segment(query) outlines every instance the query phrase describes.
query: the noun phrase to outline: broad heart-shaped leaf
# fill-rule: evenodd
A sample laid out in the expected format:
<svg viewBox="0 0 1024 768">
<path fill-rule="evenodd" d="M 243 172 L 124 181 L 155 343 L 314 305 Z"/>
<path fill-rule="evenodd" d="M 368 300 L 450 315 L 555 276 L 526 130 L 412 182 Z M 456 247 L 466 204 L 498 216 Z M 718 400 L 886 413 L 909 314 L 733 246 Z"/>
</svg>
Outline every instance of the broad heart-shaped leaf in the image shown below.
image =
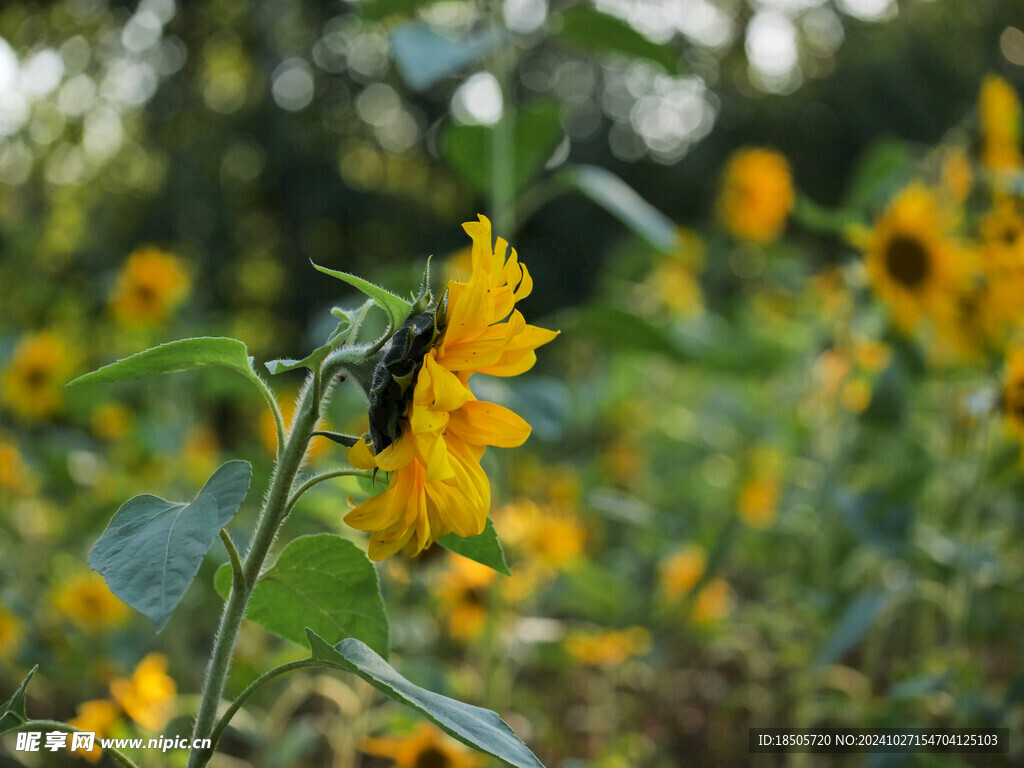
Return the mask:
<svg viewBox="0 0 1024 768">
<path fill-rule="evenodd" d="M 450 551 L 463 556 L 487 566 L 500 573 L 507 576 L 511 574 L 503 549 L 492 521 L 488 518 L 484 531 L 478 535 L 464 538 L 451 533 L 439 539 L 437 543 Z"/>
<path fill-rule="evenodd" d="M 677 246 L 676 228 L 671 220 L 651 205 L 619 177 L 609 171 L 596 166 L 580 165 L 565 168 L 556 176 L 560 181 L 577 190 L 618 218 L 638 235 L 656 248 L 664 252 L 672 252 Z"/>
<path fill-rule="evenodd" d="M 27 721 L 26 705 L 25 701 L 27 686 L 39 667 L 35 665 L 29 672 L 10 698 L 0 708 L 0 736 L 17 730 L 21 724 Z"/>
<path fill-rule="evenodd" d="M 537 101 L 523 108 L 513 115 L 514 152 L 513 185 L 516 192 L 520 191 L 530 183 L 542 168 L 563 138 L 558 105 L 548 101 Z M 445 159 L 479 195 L 488 195 L 491 191 L 492 148 L 495 130 L 492 126 L 472 125 L 452 125 L 444 133 L 442 149 Z"/>
<path fill-rule="evenodd" d="M 251 479 L 251 465 L 245 461 L 231 461 L 221 466 L 210 478 L 192 502 L 171 502 L 152 495 L 136 496 L 121 506 L 92 549 L 89 558 L 90 566 L 102 574 L 112 592 L 128 604 L 151 619 L 160 632 L 197 573 L 203 557 L 239 508 L 248 491 Z"/>
<path fill-rule="evenodd" d="M 542 764 L 501 718 L 493 711 L 464 703 L 424 689 L 408 681 L 371 649 L 356 639 L 350 638 L 342 641 L 333 647 L 311 629 L 306 629 L 313 659 L 323 664 L 358 675 L 390 698 L 419 712 L 456 739 L 472 747 L 495 757 L 516 768 L 545 768 Z"/>
<path fill-rule="evenodd" d="M 562 14 L 562 26 L 558 33 L 559 37 L 575 46 L 591 51 L 616 53 L 635 58 L 643 58 L 659 65 L 672 75 L 679 71 L 679 59 L 670 47 L 654 42 L 635 29 L 625 20 L 606 14 L 588 6 L 576 5 Z"/>
<path fill-rule="evenodd" d="M 334 270 L 313 264 L 318 271 L 341 280 L 358 289 L 372 300 L 388 314 L 393 330 L 400 328 L 410 314 L 412 307 L 411 303 L 379 286 L 375 285 L 348 273 Z"/>
<path fill-rule="evenodd" d="M 237 339 L 218 337 L 201 337 L 174 341 L 137 353 L 70 381 L 67 386 L 89 383 L 102 383 L 124 381 L 151 375 L 192 369 L 209 365 L 219 365 L 233 369 L 249 377 L 255 376 L 245 344 Z"/>
<path fill-rule="evenodd" d="M 497 27 L 459 39 L 442 34 L 425 24 L 412 22 L 400 25 L 391 32 L 390 40 L 393 54 L 398 71 L 407 84 L 413 89 L 421 91 L 431 87 L 445 77 L 454 74 L 495 50 L 507 39 L 507 34 Z"/>
<path fill-rule="evenodd" d="M 298 537 L 284 549 L 276 563 L 257 580 L 248 605 L 246 617 L 285 639 L 304 645 L 307 626 L 335 642 L 347 637 L 359 638 L 384 656 L 388 654 L 389 626 L 376 570 L 364 552 L 351 542 L 331 533 Z M 230 567 L 221 566 L 215 578 L 216 590 L 226 599 L 231 583 Z"/>
</svg>

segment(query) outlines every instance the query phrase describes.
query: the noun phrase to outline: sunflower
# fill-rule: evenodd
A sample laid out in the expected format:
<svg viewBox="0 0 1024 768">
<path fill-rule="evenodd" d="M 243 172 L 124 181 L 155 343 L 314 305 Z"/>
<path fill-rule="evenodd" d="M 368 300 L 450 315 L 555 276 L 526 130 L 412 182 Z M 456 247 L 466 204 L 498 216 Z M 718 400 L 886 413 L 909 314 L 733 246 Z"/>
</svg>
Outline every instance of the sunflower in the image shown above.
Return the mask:
<svg viewBox="0 0 1024 768">
<path fill-rule="evenodd" d="M 73 366 L 68 346 L 52 332 L 41 332 L 25 337 L 17 346 L 2 380 L 2 401 L 14 414 L 26 420 L 43 420 L 57 413 L 63 406 L 63 387 Z"/>
<path fill-rule="evenodd" d="M 1008 354 L 1002 400 L 1009 430 L 1018 438 L 1024 440 L 1024 348 L 1015 348 Z"/>
<path fill-rule="evenodd" d="M 94 764 L 100 760 L 103 752 L 96 740 L 109 736 L 112 728 L 119 719 L 121 714 L 120 708 L 115 702 L 108 700 L 93 700 L 84 702 L 77 707 L 77 716 L 68 721 L 70 725 L 82 731 L 95 734 L 96 739 L 90 749 L 75 748 L 74 753 Z"/>
<path fill-rule="evenodd" d="M 393 761 L 393 768 L 478 768 L 483 765 L 483 759 L 478 755 L 459 746 L 434 726 L 422 722 L 413 734 L 403 737 L 364 739 L 360 748 L 364 753 L 387 758 Z"/>
<path fill-rule="evenodd" d="M 103 577 L 95 572 L 87 572 L 72 579 L 53 593 L 52 601 L 55 609 L 83 631 L 94 631 L 125 623 L 128 617 L 128 609 L 122 601 L 111 593 Z"/>
<path fill-rule="evenodd" d="M 778 238 L 794 205 L 795 196 L 789 164 L 784 156 L 775 150 L 763 148 L 749 148 L 736 151 L 730 158 L 725 169 L 717 202 L 718 216 L 728 231 L 736 238 L 761 244 L 766 244 Z"/>
<path fill-rule="evenodd" d="M 490 508 L 490 484 L 479 463 L 487 446 L 516 447 L 527 439 L 531 426 L 504 406 L 476 400 L 467 383 L 474 372 L 512 377 L 534 366 L 536 348 L 552 340 L 558 333 L 527 324 L 515 304 L 530 294 L 533 280 L 513 249 L 506 260 L 507 242 L 499 238 L 492 247 L 490 222 L 484 216 L 463 226 L 472 239 L 472 272 L 467 282 L 448 281 L 447 302 L 433 312 L 411 317 L 386 349 L 377 371 L 397 382 L 408 381 L 409 396 L 387 390 L 375 401 L 371 394 L 371 443 L 360 441 L 348 453 L 353 466 L 392 473 L 388 489 L 356 506 L 344 520 L 354 528 L 372 533 L 368 552 L 373 559 L 384 559 L 406 546 L 415 555 L 449 532 L 465 537 L 482 533 Z M 409 371 L 395 349 L 423 350 Z M 391 412 L 374 411 L 381 402 L 390 403 Z"/>
<path fill-rule="evenodd" d="M 118 278 L 114 293 L 111 299 L 111 310 L 115 318 L 123 324 L 144 326 L 163 323 L 186 297 L 190 288 L 191 281 L 177 258 L 155 248 L 146 247 L 138 249 L 131 254 Z"/>
<path fill-rule="evenodd" d="M 129 679 L 115 679 L 109 684 L 112 696 L 131 719 L 148 730 L 159 731 L 164 727 L 171 716 L 176 694 L 176 685 L 173 679 L 166 674 L 167 658 L 161 654 L 151 653 L 140 662 Z"/>
<path fill-rule="evenodd" d="M 458 555 L 452 555 L 448 559 L 452 567 L 443 573 L 436 587 L 436 591 L 445 621 L 452 637 L 463 642 L 471 641 L 480 635 L 486 626 L 488 614 L 489 590 L 497 577 L 497 572 L 487 566 Z"/>
<path fill-rule="evenodd" d="M 984 80 L 980 89 L 978 105 L 979 119 L 982 141 L 982 160 L 986 167 L 995 172 L 1018 172 L 1024 164 L 1021 153 L 1021 120 L 1022 110 L 1019 98 L 1013 87 L 1004 79 L 995 75 L 989 75 Z"/>
<path fill-rule="evenodd" d="M 965 257 L 960 247 L 950 236 L 955 219 L 940 205 L 935 193 L 916 182 L 904 189 L 892 202 L 870 231 L 854 236 L 855 243 L 864 250 L 867 275 L 873 289 L 890 307 L 897 326 L 908 333 L 915 328 L 922 315 L 940 313 L 963 282 Z"/>
</svg>

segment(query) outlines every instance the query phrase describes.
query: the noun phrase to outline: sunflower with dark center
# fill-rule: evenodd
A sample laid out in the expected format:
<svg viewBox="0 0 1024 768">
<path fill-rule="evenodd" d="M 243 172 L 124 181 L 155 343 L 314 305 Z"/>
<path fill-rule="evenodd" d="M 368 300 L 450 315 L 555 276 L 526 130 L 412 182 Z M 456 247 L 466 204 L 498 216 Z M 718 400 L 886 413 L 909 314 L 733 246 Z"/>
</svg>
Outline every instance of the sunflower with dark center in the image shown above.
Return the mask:
<svg viewBox="0 0 1024 768">
<path fill-rule="evenodd" d="M 895 197 L 870 230 L 854 234 L 854 241 L 864 252 L 866 271 L 872 290 L 890 307 L 895 324 L 905 332 L 913 332 L 923 315 L 935 319 L 949 313 L 968 276 L 967 260 L 962 248 L 953 235 L 958 217 L 943 206 L 938 195 L 931 189 L 916 183 L 907 187 Z"/>
<path fill-rule="evenodd" d="M 424 723 L 419 725 L 416 731 L 406 736 L 365 739 L 361 745 L 361 750 L 367 754 L 390 759 L 394 768 L 479 768 L 483 763 L 481 756 L 462 747 L 435 727 Z"/>
</svg>

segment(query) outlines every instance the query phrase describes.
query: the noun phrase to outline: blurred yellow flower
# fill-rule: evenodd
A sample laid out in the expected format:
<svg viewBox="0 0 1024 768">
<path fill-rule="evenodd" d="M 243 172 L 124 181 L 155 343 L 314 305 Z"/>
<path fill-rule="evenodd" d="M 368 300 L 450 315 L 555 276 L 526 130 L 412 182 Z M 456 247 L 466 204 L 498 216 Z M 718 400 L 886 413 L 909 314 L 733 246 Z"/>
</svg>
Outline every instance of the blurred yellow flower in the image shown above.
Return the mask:
<svg viewBox="0 0 1024 768">
<path fill-rule="evenodd" d="M 260 441 L 266 450 L 275 454 L 277 450 L 277 434 L 275 421 L 273 415 L 268 408 L 262 408 L 260 414 L 258 428 Z M 306 454 L 306 460 L 313 462 L 326 455 L 330 448 L 331 443 L 328 439 L 320 437 L 310 441 Z M 279 399 L 279 404 L 286 430 L 291 428 L 295 414 L 297 394 L 294 398 L 285 397 Z M 327 421 L 322 420 L 317 425 L 318 430 L 328 430 Z"/>
<path fill-rule="evenodd" d="M 698 314 L 703 308 L 703 296 L 697 276 L 703 266 L 706 250 L 704 243 L 696 232 L 680 227 L 677 231 L 677 249 L 671 253 L 658 256 L 646 280 L 647 289 L 653 294 L 656 304 L 674 315 L 686 317 Z"/>
<path fill-rule="evenodd" d="M 649 652 L 651 647 L 651 635 L 647 629 L 638 626 L 622 630 L 604 631 L 591 633 L 578 631 L 569 633 L 564 641 L 564 647 L 568 654 L 581 663 L 592 666 L 613 666 L 621 664 L 630 658 L 642 656 Z"/>
<path fill-rule="evenodd" d="M 22 623 L 20 619 L 0 605 L 0 658 L 11 660 L 17 652 L 23 638 L 24 632 Z"/>
<path fill-rule="evenodd" d="M 2 380 L 2 402 L 14 414 L 26 420 L 43 420 L 57 413 L 63 407 L 63 389 L 73 365 L 68 346 L 52 332 L 41 332 L 24 337 L 15 349 Z"/>
<path fill-rule="evenodd" d="M 501 526 L 502 539 L 524 559 L 548 569 L 555 570 L 573 561 L 581 555 L 586 537 L 586 529 L 579 519 L 569 514 L 559 512 L 550 507 L 543 508 L 531 501 L 523 499 L 507 505 L 494 516 Z"/>
<path fill-rule="evenodd" d="M 185 471 L 189 479 L 195 483 L 201 483 L 210 476 L 219 459 L 221 450 L 216 434 L 208 427 L 204 425 L 197 425 L 190 428 L 185 435 L 181 453 Z"/>
<path fill-rule="evenodd" d="M 72 726 L 83 731 L 95 733 L 96 737 L 92 750 L 75 749 L 75 754 L 86 759 L 94 764 L 98 762 L 103 753 L 98 744 L 98 739 L 108 737 L 112 727 L 120 717 L 120 709 L 115 702 L 108 700 L 94 700 L 81 703 L 77 708 L 77 716 L 67 722 Z"/>
<path fill-rule="evenodd" d="M 433 725 L 421 723 L 413 734 L 404 737 L 374 738 L 365 739 L 360 746 L 361 752 L 390 759 L 394 768 L 481 768 L 484 763 L 483 757 L 464 748 Z"/>
<path fill-rule="evenodd" d="M 734 601 L 732 589 L 723 578 L 715 578 L 709 582 L 700 590 L 695 599 L 691 613 L 693 620 L 700 624 L 710 624 L 725 618 L 731 613 Z"/>
<path fill-rule="evenodd" d="M 379 561 L 407 546 L 410 554 L 418 553 L 449 532 L 465 537 L 482 532 L 490 509 L 490 483 L 479 462 L 487 446 L 514 447 L 525 442 L 532 428 L 519 416 L 499 404 L 477 401 L 467 384 L 474 373 L 513 377 L 531 368 L 536 360 L 535 349 L 553 339 L 558 333 L 527 324 L 515 305 L 531 293 L 534 282 L 514 251 L 501 237 L 493 245 L 490 222 L 484 216 L 463 226 L 471 238 L 473 271 L 466 282 L 448 281 L 445 318 L 438 322 L 440 334 L 414 368 L 409 397 L 393 405 L 400 410 L 399 428 L 389 444 L 373 448 L 361 440 L 349 452 L 349 461 L 356 467 L 392 472 L 388 489 L 356 506 L 344 519 L 353 528 L 371 532 L 369 555 Z"/>
<path fill-rule="evenodd" d="M 159 324 L 165 321 L 187 296 L 191 286 L 191 282 L 180 260 L 173 256 L 153 247 L 144 247 L 136 250 L 130 255 L 118 278 L 111 301 L 111 310 L 115 318 L 124 324 L 142 326 Z"/>
<path fill-rule="evenodd" d="M 983 81 L 980 89 L 978 106 L 980 128 L 982 140 L 982 160 L 986 167 L 995 172 L 1016 172 L 1022 168 L 1021 141 L 1021 116 L 1022 110 L 1020 100 L 1014 88 L 1004 79 L 996 75 L 988 75 Z"/>
<path fill-rule="evenodd" d="M 451 567 L 442 574 L 435 591 L 440 604 L 440 610 L 452 637 L 463 642 L 468 642 L 479 636 L 486 625 L 488 613 L 488 591 L 498 575 L 493 569 L 462 556 L 452 555 L 447 559 Z"/>
<path fill-rule="evenodd" d="M 16 444 L 9 441 L 0 439 L 0 489 L 15 491 L 22 489 L 25 485 L 27 480 L 27 474 L 22 455 Z"/>
<path fill-rule="evenodd" d="M 794 205 L 795 195 L 789 165 L 785 157 L 777 151 L 764 148 L 747 148 L 736 151 L 727 163 L 717 201 L 717 213 L 724 226 L 736 238 L 762 244 L 766 244 L 778 238 L 782 233 L 786 220 Z"/>
<path fill-rule="evenodd" d="M 129 613 L 126 605 L 110 591 L 102 576 L 94 572 L 87 572 L 71 579 L 54 591 L 52 601 L 54 608 L 82 630 L 93 631 L 122 624 L 127 620 Z"/>
<path fill-rule="evenodd" d="M 852 413 L 857 414 L 861 413 L 867 409 L 871 402 L 872 396 L 872 387 L 870 382 L 862 376 L 857 376 L 844 383 L 840 392 L 840 401 L 843 407 Z"/>
<path fill-rule="evenodd" d="M 741 519 L 745 524 L 753 528 L 768 528 L 776 521 L 779 492 L 779 486 L 777 478 L 772 475 L 760 475 L 749 478 L 740 489 L 738 501 L 738 512 Z"/>
<path fill-rule="evenodd" d="M 959 147 L 950 147 L 944 154 L 941 167 L 941 180 L 942 186 L 954 201 L 962 202 L 969 196 L 973 180 L 973 173 L 970 162 L 964 149 Z"/>
<path fill-rule="evenodd" d="M 113 697 L 131 719 L 141 726 L 149 730 L 158 731 L 166 724 L 171 714 L 176 694 L 176 686 L 174 680 L 166 674 L 167 660 L 165 656 L 153 652 L 144 658 L 135 669 L 130 679 L 115 679 L 109 684 Z"/>
<path fill-rule="evenodd" d="M 922 185 L 913 183 L 897 195 L 869 232 L 854 233 L 852 240 L 864 250 L 867 275 L 872 288 L 889 305 L 898 328 L 910 333 L 924 314 L 939 315 L 953 296 L 957 295 L 966 278 L 965 256 L 960 246 L 952 237 L 952 231 L 957 222 L 955 214 L 942 206 L 935 193 Z"/>
<path fill-rule="evenodd" d="M 117 403 L 106 403 L 97 406 L 93 409 L 90 419 L 90 424 L 93 434 L 101 440 L 112 441 L 123 439 L 131 427 L 133 419 L 132 411 L 124 405 Z"/>
<path fill-rule="evenodd" d="M 706 568 L 706 555 L 703 548 L 695 544 L 684 545 L 662 562 L 660 569 L 660 581 L 663 592 L 670 600 L 676 600 L 690 593 L 703 576 Z"/>
<path fill-rule="evenodd" d="M 1011 350 L 1008 355 L 1004 380 L 1003 395 L 1003 406 L 1010 431 L 1018 438 L 1024 440 L 1024 348 L 1018 347 Z"/>
</svg>

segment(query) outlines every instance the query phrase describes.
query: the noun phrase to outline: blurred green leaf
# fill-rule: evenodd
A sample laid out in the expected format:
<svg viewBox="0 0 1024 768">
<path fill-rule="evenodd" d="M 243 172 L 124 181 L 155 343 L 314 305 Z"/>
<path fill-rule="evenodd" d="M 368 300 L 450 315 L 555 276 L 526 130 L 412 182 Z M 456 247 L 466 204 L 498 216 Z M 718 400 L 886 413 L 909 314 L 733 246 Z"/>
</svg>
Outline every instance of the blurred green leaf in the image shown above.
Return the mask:
<svg viewBox="0 0 1024 768">
<path fill-rule="evenodd" d="M 28 720 L 26 709 L 26 691 L 28 685 L 38 668 L 38 664 L 31 669 L 10 698 L 0 707 L 0 736 L 17 730 L 22 724 Z"/>
<path fill-rule="evenodd" d="M 490 518 L 488 518 L 483 532 L 476 536 L 462 538 L 451 532 L 436 542 L 450 551 L 463 556 L 487 566 L 500 573 L 507 576 L 511 575 L 506 557 L 496 531 Z"/>
<path fill-rule="evenodd" d="M 557 32 L 558 36 L 570 44 L 588 51 L 618 53 L 629 57 L 645 59 L 658 65 L 671 74 L 679 73 L 679 58 L 669 46 L 657 43 L 648 38 L 624 20 L 584 5 L 576 5 L 561 15 L 561 28 Z"/>
<path fill-rule="evenodd" d="M 914 699 L 943 689 L 951 679 L 951 674 L 947 672 L 937 674 L 925 675 L 901 681 L 893 685 L 886 694 L 886 698 L 890 700 L 901 700 Z"/>
<path fill-rule="evenodd" d="M 397 68 L 404 81 L 413 89 L 421 91 L 429 88 L 445 77 L 454 74 L 499 48 L 507 40 L 507 34 L 501 29 L 491 29 L 459 39 L 445 35 L 422 23 L 412 22 L 395 27 L 390 36 L 391 46 Z"/>
<path fill-rule="evenodd" d="M 618 176 L 600 167 L 587 165 L 568 166 L 556 176 L 559 181 L 577 190 L 616 217 L 654 247 L 663 252 L 672 252 L 677 246 L 678 240 L 674 223 L 645 200 Z"/>
<path fill-rule="evenodd" d="M 664 328 L 657 326 L 634 314 L 605 305 L 581 307 L 560 319 L 559 324 L 563 330 L 585 334 L 599 341 L 608 349 L 661 354 L 679 362 L 685 362 L 691 359 L 689 355 Z"/>
<path fill-rule="evenodd" d="M 245 343 L 235 339 L 219 337 L 201 337 L 170 342 L 135 354 L 70 381 L 68 387 L 86 383 L 104 383 L 131 380 L 145 376 L 192 369 L 210 365 L 224 366 L 242 373 L 248 377 L 255 377 Z"/>
<path fill-rule="evenodd" d="M 356 288 L 370 298 L 374 303 L 388 314 L 392 330 L 400 328 L 410 314 L 412 307 L 411 303 L 379 286 L 373 284 L 354 275 L 313 264 L 314 268 L 322 273 L 336 278 Z"/>
<path fill-rule="evenodd" d="M 365 0 L 359 6 L 359 16 L 366 21 L 382 21 L 394 16 L 408 16 L 420 8 L 431 5 L 441 0 Z"/>
<path fill-rule="evenodd" d="M 866 212 L 877 206 L 899 188 L 908 182 L 915 169 L 917 154 L 912 147 L 903 142 L 892 140 L 885 140 L 874 145 L 859 158 L 848 186 L 843 208 L 849 212 Z"/>
<path fill-rule="evenodd" d="M 232 461 L 224 464 L 213 474 L 192 503 L 171 502 L 152 495 L 136 496 L 121 506 L 90 552 L 88 565 L 103 575 L 111 591 L 126 603 L 151 619 L 161 631 L 197 573 L 203 558 L 218 536 L 238 510 L 248 491 L 251 479 L 251 465 L 245 461 Z"/>
<path fill-rule="evenodd" d="M 543 167 L 563 137 L 558 106 L 555 102 L 537 101 L 517 111 L 512 118 L 515 147 L 514 152 L 514 188 L 517 193 L 528 185 Z M 444 158 L 467 182 L 479 194 L 487 196 L 491 190 L 492 150 L 495 130 L 492 126 L 472 125 L 451 125 L 444 134 L 442 148 Z"/>
<path fill-rule="evenodd" d="M 883 592 L 875 592 L 862 595 L 852 602 L 841 618 L 827 643 L 815 660 L 818 666 L 826 666 L 836 663 L 850 650 L 858 644 L 867 633 L 879 615 L 890 604 L 891 594 Z"/>
<path fill-rule="evenodd" d="M 455 739 L 517 768 L 543 768 L 542 764 L 501 718 L 493 711 L 464 703 L 419 687 L 407 680 L 371 649 L 353 637 L 343 640 L 333 647 L 311 629 L 306 630 L 313 659 L 332 667 L 356 674 L 390 698 L 419 712 Z"/>
<path fill-rule="evenodd" d="M 331 533 L 298 537 L 284 549 L 276 563 L 257 580 L 248 605 L 246 617 L 282 638 L 304 645 L 307 627 L 336 641 L 347 637 L 358 638 L 386 657 L 389 645 L 389 626 L 376 569 L 364 552 L 351 542 Z M 214 582 L 218 593 L 226 599 L 231 585 L 231 569 L 224 564 L 217 572 Z"/>
</svg>

